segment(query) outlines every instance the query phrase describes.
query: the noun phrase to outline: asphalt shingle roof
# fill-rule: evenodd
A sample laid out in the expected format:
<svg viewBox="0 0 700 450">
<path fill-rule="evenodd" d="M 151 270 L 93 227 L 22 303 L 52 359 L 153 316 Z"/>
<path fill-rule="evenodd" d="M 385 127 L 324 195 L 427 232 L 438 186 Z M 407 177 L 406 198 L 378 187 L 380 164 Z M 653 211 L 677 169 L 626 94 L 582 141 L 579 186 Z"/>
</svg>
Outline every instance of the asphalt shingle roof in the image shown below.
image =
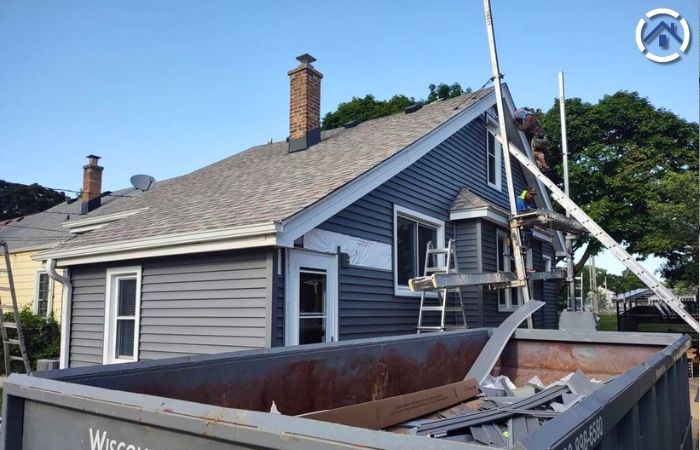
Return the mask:
<svg viewBox="0 0 700 450">
<path fill-rule="evenodd" d="M 143 208 L 148 209 L 70 240 L 60 246 L 61 250 L 188 232 L 207 231 L 284 220 L 310 206 L 397 153 L 490 93 L 491 88 L 447 100 L 430 104 L 411 114 L 401 113 L 361 123 L 354 128 L 332 130 L 322 133 L 322 141 L 305 150 L 289 154 L 287 142 L 256 146 L 186 175 L 161 182 L 154 189 L 108 210 L 98 210 L 92 215 L 96 216 Z"/>
<path fill-rule="evenodd" d="M 86 219 L 87 215 L 80 215 L 81 205 L 80 200 L 70 203 L 64 202 L 45 211 L 0 222 L 0 241 L 6 241 L 11 252 L 52 247 L 70 238 L 72 234 L 62 225 L 72 220 Z M 95 212 L 100 211 L 110 212 L 116 206 L 135 196 L 140 195 L 140 191 L 133 188 L 128 188 L 113 193 L 102 198 L 101 205 Z"/>
</svg>

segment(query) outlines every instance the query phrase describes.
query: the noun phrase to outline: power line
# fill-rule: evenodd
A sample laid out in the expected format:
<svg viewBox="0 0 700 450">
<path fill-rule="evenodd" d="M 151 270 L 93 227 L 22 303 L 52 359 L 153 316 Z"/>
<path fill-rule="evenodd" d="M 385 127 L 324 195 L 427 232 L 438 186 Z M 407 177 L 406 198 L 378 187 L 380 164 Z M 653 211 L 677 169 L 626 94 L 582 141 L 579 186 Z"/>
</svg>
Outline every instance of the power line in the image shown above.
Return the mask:
<svg viewBox="0 0 700 450">
<path fill-rule="evenodd" d="M 28 226 L 20 225 L 16 225 L 2 224 L 4 225 L 0 225 L 0 229 L 4 227 L 21 228 L 39 230 L 52 232 L 61 233 L 67 233 L 64 231 L 47 229 L 45 228 Z"/>
<path fill-rule="evenodd" d="M 69 189 L 55 188 L 44 186 L 40 186 L 46 189 L 50 189 L 50 190 L 67 192 L 79 194 L 85 194 L 104 197 L 106 196 L 130 198 L 135 196 L 128 195 L 116 194 L 111 193 L 111 191 L 106 191 L 103 193 L 99 193 L 79 191 Z M 29 185 L 18 183 L 14 183 L 20 185 L 28 187 L 32 185 Z"/>
</svg>

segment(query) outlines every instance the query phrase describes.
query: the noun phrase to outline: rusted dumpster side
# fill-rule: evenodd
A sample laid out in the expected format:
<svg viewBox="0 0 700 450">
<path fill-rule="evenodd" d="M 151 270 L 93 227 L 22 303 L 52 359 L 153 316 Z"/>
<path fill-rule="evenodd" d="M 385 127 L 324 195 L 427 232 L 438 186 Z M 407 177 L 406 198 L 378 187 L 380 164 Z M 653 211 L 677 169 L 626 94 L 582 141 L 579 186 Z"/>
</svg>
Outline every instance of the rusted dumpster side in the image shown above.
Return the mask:
<svg viewBox="0 0 700 450">
<path fill-rule="evenodd" d="M 436 439 L 366 430 L 266 412 L 273 399 L 284 414 L 297 414 L 316 409 L 332 408 L 431 387 L 462 379 L 489 337 L 488 329 L 344 342 L 300 347 L 236 353 L 47 372 L 35 377 L 13 375 L 6 381 L 1 448 L 15 450 L 82 449 L 117 450 L 189 450 L 195 448 L 211 450 L 244 448 L 289 449 L 356 449 L 362 447 L 380 449 L 477 449 L 482 447 Z M 617 375 L 611 382 L 515 445 L 520 449 L 618 449 L 637 448 L 690 449 L 690 411 L 684 354 L 689 345 L 688 336 L 611 333 L 568 333 L 518 329 L 493 371 L 516 376 L 538 369 L 545 377 L 586 365 L 597 366 L 601 376 Z M 534 358 L 537 351 L 546 355 L 560 353 L 561 358 Z M 621 357 L 609 358 L 609 352 L 617 353 Z"/>
</svg>

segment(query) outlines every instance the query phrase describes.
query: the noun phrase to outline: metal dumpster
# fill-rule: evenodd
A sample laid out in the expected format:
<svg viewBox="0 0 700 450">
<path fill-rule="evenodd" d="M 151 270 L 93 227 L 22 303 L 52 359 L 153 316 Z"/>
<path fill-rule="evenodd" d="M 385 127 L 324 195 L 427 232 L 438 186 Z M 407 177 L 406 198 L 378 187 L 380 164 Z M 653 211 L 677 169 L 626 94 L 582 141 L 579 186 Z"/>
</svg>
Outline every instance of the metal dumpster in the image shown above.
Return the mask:
<svg viewBox="0 0 700 450">
<path fill-rule="evenodd" d="M 279 449 L 484 449 L 477 445 L 350 427 L 300 418 L 295 415 L 399 395 L 458 381 L 464 377 L 490 336 L 488 329 L 468 330 L 324 344 L 42 372 L 33 377 L 12 374 L 5 382 L 1 443 L 5 450 L 162 450 Z M 507 345 L 492 372 L 507 375 L 516 382 L 537 374 L 546 384 L 580 367 L 590 377 L 610 382 L 512 447 L 534 450 L 633 449 L 691 449 L 691 419 L 685 354 L 691 339 L 677 334 L 587 333 L 518 329 Z M 268 414 L 273 400 L 283 415 Z"/>
</svg>

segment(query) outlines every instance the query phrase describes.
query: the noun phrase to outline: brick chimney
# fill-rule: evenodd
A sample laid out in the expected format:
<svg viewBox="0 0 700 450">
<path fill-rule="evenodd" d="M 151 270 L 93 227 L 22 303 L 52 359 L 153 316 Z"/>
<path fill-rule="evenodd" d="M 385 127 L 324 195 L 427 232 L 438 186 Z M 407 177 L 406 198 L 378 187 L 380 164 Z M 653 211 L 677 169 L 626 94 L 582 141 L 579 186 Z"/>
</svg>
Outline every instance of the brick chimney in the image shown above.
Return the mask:
<svg viewBox="0 0 700 450">
<path fill-rule="evenodd" d="M 88 155 L 88 164 L 83 167 L 84 171 L 81 201 L 81 214 L 85 214 L 99 207 L 101 203 L 102 175 L 103 167 L 98 165 L 99 156 L 92 155 Z"/>
<path fill-rule="evenodd" d="M 290 79 L 290 119 L 289 152 L 300 151 L 320 142 L 320 98 L 322 74 L 310 64 L 317 60 L 307 53 L 296 58 L 301 64 L 296 68 L 288 72 Z"/>
</svg>

